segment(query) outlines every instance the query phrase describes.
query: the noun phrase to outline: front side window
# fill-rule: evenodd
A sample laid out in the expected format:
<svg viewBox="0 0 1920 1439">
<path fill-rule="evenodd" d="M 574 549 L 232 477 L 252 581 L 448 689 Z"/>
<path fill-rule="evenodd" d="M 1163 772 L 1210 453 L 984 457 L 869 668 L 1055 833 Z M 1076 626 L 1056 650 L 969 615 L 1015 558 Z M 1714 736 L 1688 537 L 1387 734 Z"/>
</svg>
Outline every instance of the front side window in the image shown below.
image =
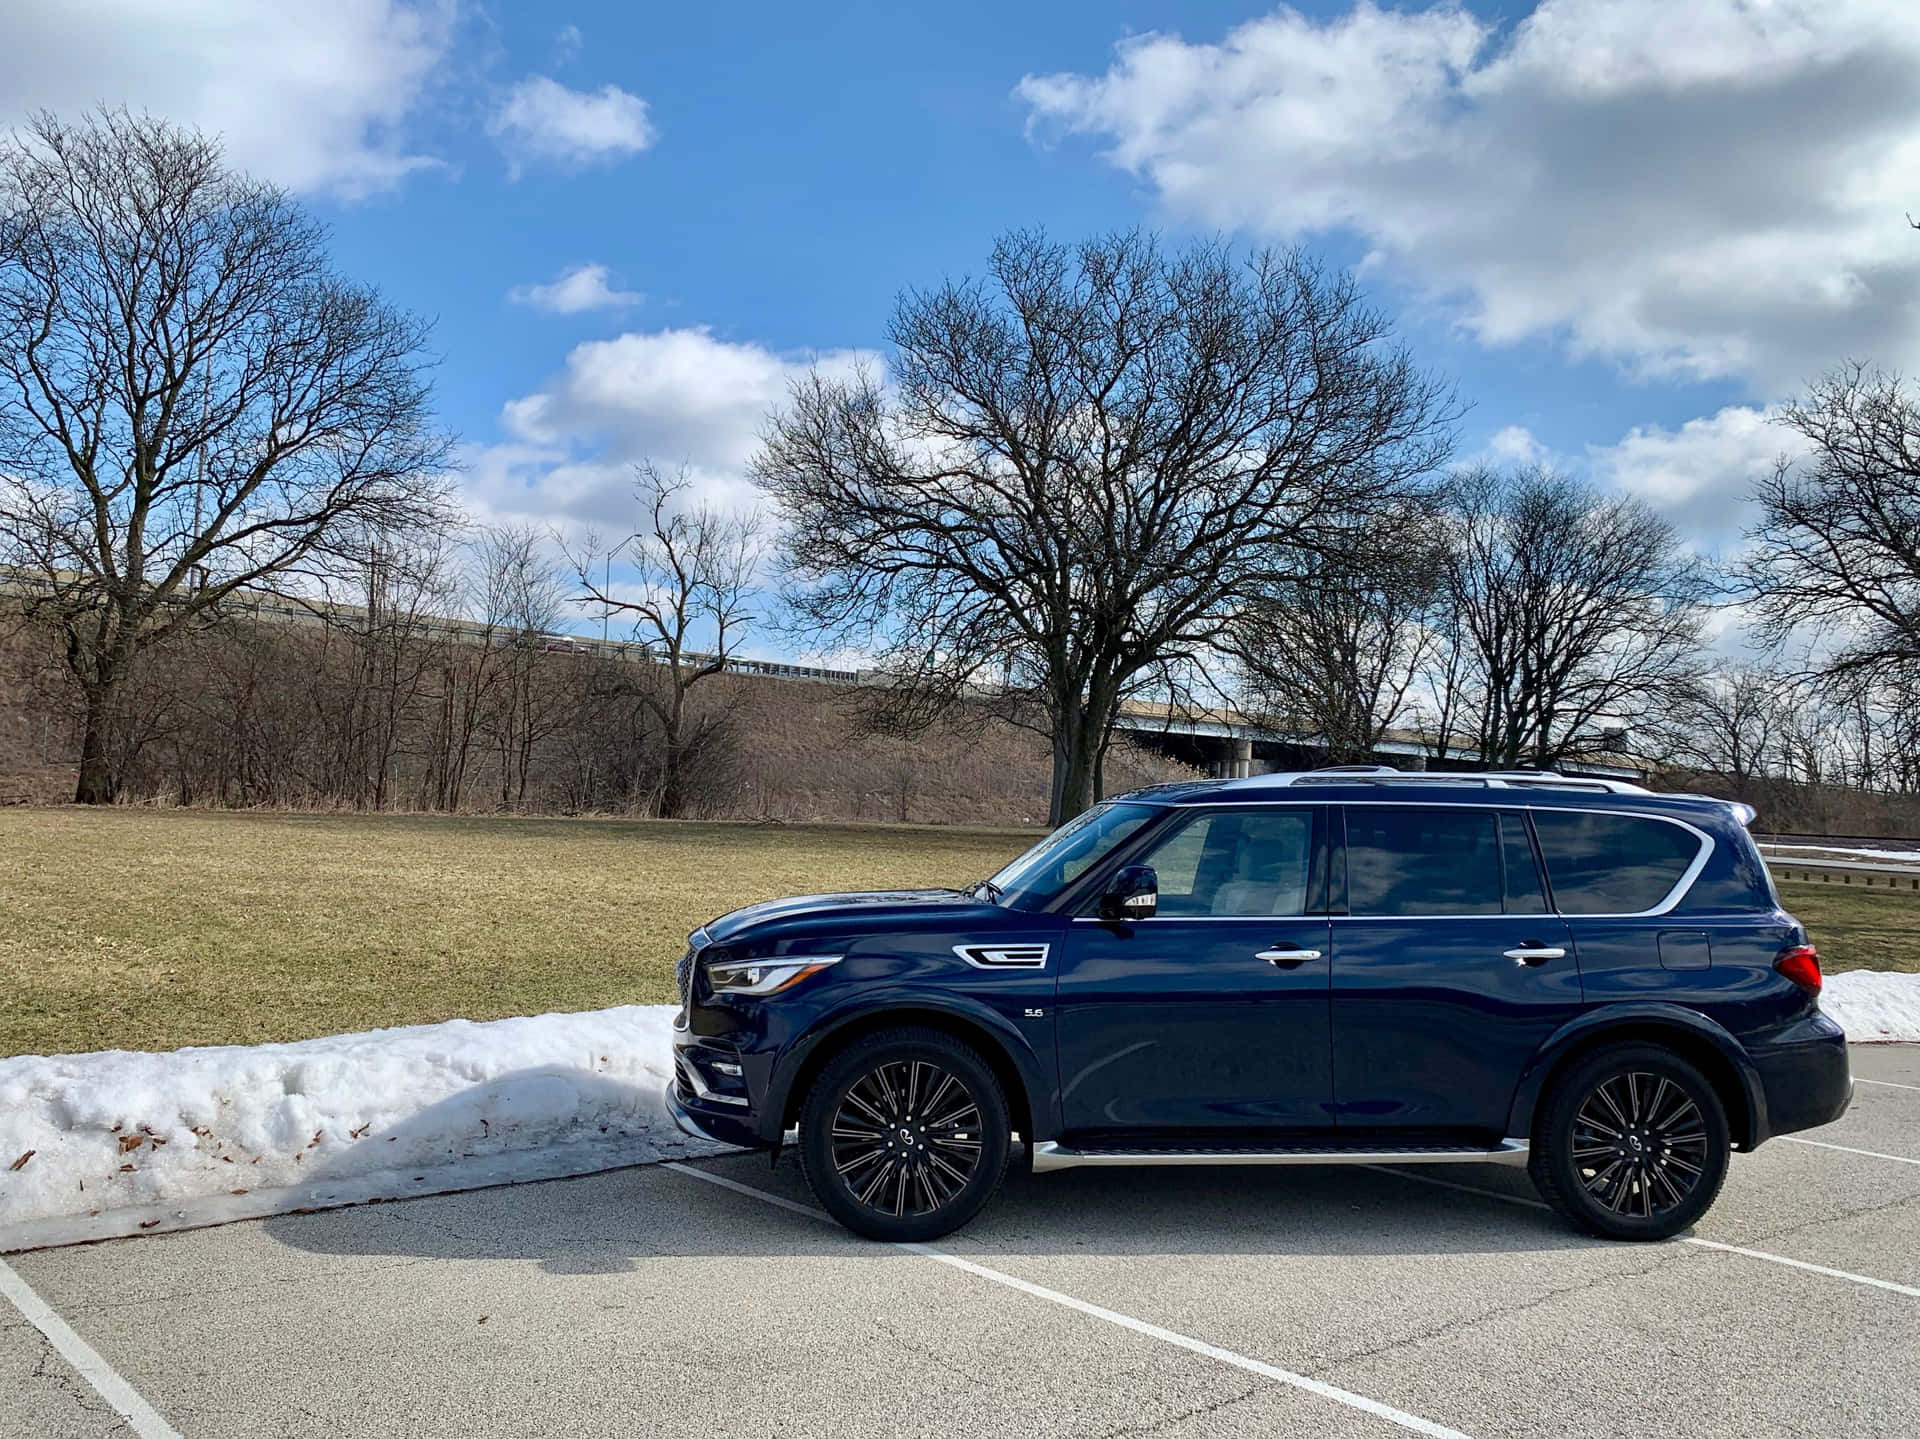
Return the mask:
<svg viewBox="0 0 1920 1439">
<path fill-rule="evenodd" d="M 1360 917 L 1495 915 L 1503 913 L 1503 863 L 1499 814 L 1489 809 L 1354 806 L 1346 810 L 1348 913 Z"/>
<path fill-rule="evenodd" d="M 1704 845 L 1700 837 L 1676 824 L 1647 817 L 1614 813 L 1534 810 L 1533 818 L 1556 907 L 1566 915 L 1636 914 L 1657 908 L 1682 880 Z"/>
<path fill-rule="evenodd" d="M 1306 913 L 1311 872 L 1313 827 L 1311 809 L 1276 809 L 1200 812 L 1166 838 L 1142 861 L 1156 869 L 1159 917 L 1299 916 Z"/>
<path fill-rule="evenodd" d="M 1056 830 L 989 879 L 1005 903 L 1016 907 L 1052 898 L 1095 863 L 1163 811 L 1155 806 L 1115 802 L 1095 806 Z"/>
</svg>

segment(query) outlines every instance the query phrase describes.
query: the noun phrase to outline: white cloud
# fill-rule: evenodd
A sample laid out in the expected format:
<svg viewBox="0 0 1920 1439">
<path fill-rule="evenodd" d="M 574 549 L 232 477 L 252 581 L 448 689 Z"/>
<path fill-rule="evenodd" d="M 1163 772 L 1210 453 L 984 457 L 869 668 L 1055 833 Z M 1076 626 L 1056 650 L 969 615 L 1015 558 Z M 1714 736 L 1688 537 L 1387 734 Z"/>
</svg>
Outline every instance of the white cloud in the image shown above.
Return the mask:
<svg viewBox="0 0 1920 1439">
<path fill-rule="evenodd" d="M 552 45 L 552 63 L 557 67 L 571 63 L 580 54 L 583 43 L 583 34 L 577 25 L 569 23 L 558 31 Z"/>
<path fill-rule="evenodd" d="M 537 391 L 503 405 L 501 423 L 510 440 L 472 455 L 465 485 L 474 509 L 490 515 L 532 517 L 544 523 L 620 525 L 631 521 L 632 464 L 650 458 L 669 470 L 687 464 L 698 496 L 728 506 L 755 505 L 760 497 L 743 475 L 768 413 L 787 402 L 791 384 L 816 366 L 827 373 L 848 374 L 863 363 L 878 372 L 882 361 L 871 352 L 841 351 L 787 357 L 755 344 L 720 340 L 703 327 L 628 333 L 575 346 L 562 369 Z"/>
<path fill-rule="evenodd" d="M 1488 441 L 1485 447 L 1486 458 L 1494 464 L 1529 466 L 1543 464 L 1548 458 L 1548 449 L 1524 426 L 1508 425 L 1496 432 Z"/>
<path fill-rule="evenodd" d="M 1798 433 L 1774 423 L 1769 411 L 1743 406 L 1729 406 L 1712 415 L 1689 420 L 1675 431 L 1652 425 L 1632 428 L 1616 445 L 1589 448 L 1588 457 L 1596 477 L 1653 505 L 1685 533 L 1711 543 L 1732 543 L 1752 519 L 1749 498 L 1782 457 L 1795 458 L 1805 453 L 1808 445 Z"/>
<path fill-rule="evenodd" d="M 626 158 L 651 146 L 657 136 L 644 100 L 610 83 L 595 92 L 573 90 L 542 74 L 523 78 L 509 90 L 487 126 L 509 160 L 510 173 L 517 177 L 530 163 L 548 162 L 570 170 Z"/>
<path fill-rule="evenodd" d="M 1364 3 L 1324 23 L 1284 8 L 1205 44 L 1154 33 L 1124 42 L 1105 74 L 1030 76 L 1019 85 L 1036 133 L 1081 133 L 1105 139 L 1110 162 L 1149 181 L 1175 217 L 1284 237 L 1353 231 L 1371 247 L 1369 260 L 1457 311 L 1482 341 L 1498 344 L 1537 334 L 1562 335 L 1574 353 L 1611 356 L 1639 373 L 1745 377 L 1769 400 L 1850 354 L 1908 367 L 1920 360 L 1920 239 L 1905 225 L 1920 173 L 1920 7 L 1907 0 L 1549 0 L 1508 30 L 1451 5 L 1401 13 Z"/>
<path fill-rule="evenodd" d="M 454 0 L 331 0 L 325 5 L 214 4 L 206 0 L 32 0 L 0 6 L 0 125 L 16 125 L 41 108 L 71 119 L 100 103 L 147 112 L 222 135 L 233 164 L 300 191 L 329 191 L 351 198 L 388 189 L 416 170 L 439 163 L 415 150 L 406 129 L 454 41 Z"/>
<path fill-rule="evenodd" d="M 508 293 L 509 301 L 560 314 L 575 314 L 602 309 L 620 309 L 640 304 L 645 298 L 640 292 L 618 289 L 612 284 L 610 272 L 605 265 L 595 263 L 578 265 L 563 271 L 550 283 L 515 286 Z"/>
</svg>

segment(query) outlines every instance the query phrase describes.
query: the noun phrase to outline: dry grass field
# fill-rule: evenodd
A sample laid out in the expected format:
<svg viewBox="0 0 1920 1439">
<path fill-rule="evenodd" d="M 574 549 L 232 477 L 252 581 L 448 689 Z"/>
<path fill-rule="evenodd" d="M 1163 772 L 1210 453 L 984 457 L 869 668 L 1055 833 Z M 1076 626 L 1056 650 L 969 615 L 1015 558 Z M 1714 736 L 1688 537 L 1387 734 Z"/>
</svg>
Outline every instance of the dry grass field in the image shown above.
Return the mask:
<svg viewBox="0 0 1920 1439">
<path fill-rule="evenodd" d="M 0 811 L 0 1054 L 257 1042 L 461 1017 L 480 1018 L 671 999 L 671 966 L 692 926 L 740 904 L 785 894 L 852 888 L 957 884 L 985 875 L 1034 839 L 1032 831 L 914 827 L 330 815 L 61 808 Z M 1783 900 L 1809 927 L 1830 972 L 1859 967 L 1920 971 L 1920 897 L 1836 885 L 1783 883 Z"/>
<path fill-rule="evenodd" d="M 270 1041 L 461 1017 L 476 1019 L 671 999 L 671 969 L 692 926 L 757 899 L 822 890 L 961 884 L 989 873 L 1036 838 L 1031 832 L 929 828 L 286 814 L 63 809 L 0 809 L 0 1055 Z"/>
<path fill-rule="evenodd" d="M 1837 875 L 1834 882 L 1781 882 L 1777 885 L 1784 907 L 1806 925 L 1828 974 L 1852 968 L 1920 972 L 1920 893 L 1840 884 Z"/>
</svg>

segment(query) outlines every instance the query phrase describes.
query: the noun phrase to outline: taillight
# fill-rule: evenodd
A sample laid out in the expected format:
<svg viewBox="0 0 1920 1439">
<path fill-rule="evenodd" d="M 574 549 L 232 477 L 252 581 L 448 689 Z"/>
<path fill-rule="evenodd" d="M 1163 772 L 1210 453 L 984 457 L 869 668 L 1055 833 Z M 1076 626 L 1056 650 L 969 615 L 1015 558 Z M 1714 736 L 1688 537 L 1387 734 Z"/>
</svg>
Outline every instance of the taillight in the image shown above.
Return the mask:
<svg viewBox="0 0 1920 1439">
<path fill-rule="evenodd" d="M 1786 950 L 1774 961 L 1774 969 L 1811 994 L 1819 994 L 1823 981 L 1817 950 L 1811 945 L 1801 945 Z"/>
</svg>

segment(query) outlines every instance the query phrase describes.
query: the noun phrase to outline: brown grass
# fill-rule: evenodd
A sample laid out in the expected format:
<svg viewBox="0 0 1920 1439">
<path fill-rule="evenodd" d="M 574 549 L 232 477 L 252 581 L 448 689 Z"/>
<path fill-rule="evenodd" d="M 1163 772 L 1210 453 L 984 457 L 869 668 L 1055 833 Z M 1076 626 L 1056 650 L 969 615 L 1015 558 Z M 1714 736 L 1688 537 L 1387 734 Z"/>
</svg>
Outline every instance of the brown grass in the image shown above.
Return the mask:
<svg viewBox="0 0 1920 1439">
<path fill-rule="evenodd" d="M 0 1054 L 257 1042 L 465 1017 L 476 1019 L 671 999 L 671 968 L 694 925 L 746 902 L 806 891 L 963 883 L 988 873 L 1034 840 L 1031 832 L 930 828 L 274 814 L 68 809 L 0 811 Z"/>
<path fill-rule="evenodd" d="M 1831 882 L 1779 881 L 1777 885 L 1785 908 L 1807 926 L 1810 938 L 1820 952 L 1823 970 L 1829 974 L 1852 968 L 1920 972 L 1920 895 L 1908 890 L 1863 887 L 1858 881 L 1847 886 L 1836 873 Z"/>
<path fill-rule="evenodd" d="M 720 912 L 759 899 L 806 891 L 961 883 L 988 873 L 1035 838 L 1032 831 L 912 827 L 282 814 L 61 808 L 0 811 L 0 1054 L 257 1042 L 463 1017 L 476 1019 L 671 999 L 671 968 L 689 929 Z M 1782 883 L 1785 905 L 1808 925 L 1829 972 L 1862 967 L 1920 972 L 1920 896 L 1834 884 Z"/>
</svg>

